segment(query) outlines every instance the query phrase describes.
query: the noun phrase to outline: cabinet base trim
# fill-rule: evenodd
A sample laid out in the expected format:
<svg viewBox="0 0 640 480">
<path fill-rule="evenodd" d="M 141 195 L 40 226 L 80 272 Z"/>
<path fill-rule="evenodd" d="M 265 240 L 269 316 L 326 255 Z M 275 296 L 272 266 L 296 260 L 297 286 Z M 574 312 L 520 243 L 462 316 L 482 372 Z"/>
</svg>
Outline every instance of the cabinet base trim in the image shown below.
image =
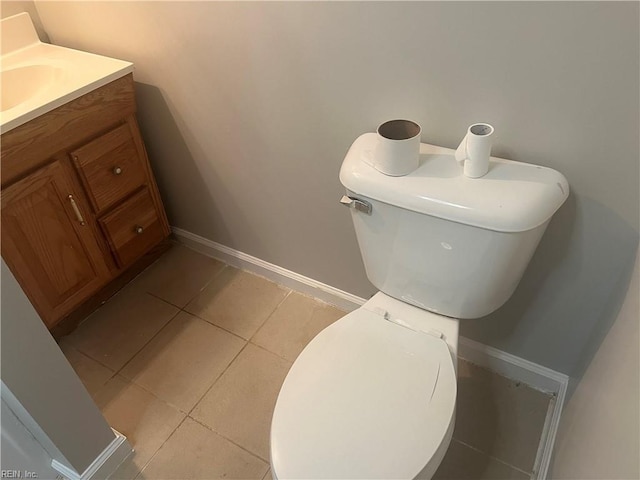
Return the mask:
<svg viewBox="0 0 640 480">
<path fill-rule="evenodd" d="M 115 435 L 114 439 L 88 467 L 85 471 L 81 474 L 54 459 L 51 463 L 52 468 L 58 472 L 68 480 L 106 480 L 133 451 L 133 450 L 126 437 L 117 431 L 112 429 Z"/>
<path fill-rule="evenodd" d="M 77 325 L 105 302 L 134 278 L 154 262 L 171 247 L 172 243 L 168 238 L 166 238 L 153 247 L 130 267 L 96 293 L 50 329 L 50 333 L 57 340 L 73 331 Z"/>
</svg>

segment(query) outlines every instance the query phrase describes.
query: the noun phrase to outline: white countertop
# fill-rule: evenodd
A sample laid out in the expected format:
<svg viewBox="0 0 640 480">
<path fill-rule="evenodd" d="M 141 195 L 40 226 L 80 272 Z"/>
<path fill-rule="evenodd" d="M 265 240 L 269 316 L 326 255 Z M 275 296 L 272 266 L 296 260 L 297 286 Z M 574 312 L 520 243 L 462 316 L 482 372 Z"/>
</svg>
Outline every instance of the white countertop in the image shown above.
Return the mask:
<svg viewBox="0 0 640 480">
<path fill-rule="evenodd" d="M 0 61 L 2 80 L 2 111 L 0 111 L 0 133 L 4 133 L 54 109 L 132 72 L 134 68 L 133 63 L 40 42 L 28 14 L 22 13 L 2 20 L 2 54 Z"/>
</svg>

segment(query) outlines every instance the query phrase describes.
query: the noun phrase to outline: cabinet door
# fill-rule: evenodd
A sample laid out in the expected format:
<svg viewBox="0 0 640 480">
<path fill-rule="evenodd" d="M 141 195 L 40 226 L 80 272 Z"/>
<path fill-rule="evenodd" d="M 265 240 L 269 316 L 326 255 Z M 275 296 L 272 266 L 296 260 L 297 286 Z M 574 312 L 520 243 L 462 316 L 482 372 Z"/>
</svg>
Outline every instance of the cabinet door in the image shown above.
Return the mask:
<svg viewBox="0 0 640 480">
<path fill-rule="evenodd" d="M 54 162 L 1 191 L 1 218 L 2 222 L 1 241 L 2 256 L 49 328 L 108 281 L 110 274 L 92 230 L 88 224 L 87 208 L 83 197 L 78 197 L 72 182 L 59 162 Z"/>
</svg>

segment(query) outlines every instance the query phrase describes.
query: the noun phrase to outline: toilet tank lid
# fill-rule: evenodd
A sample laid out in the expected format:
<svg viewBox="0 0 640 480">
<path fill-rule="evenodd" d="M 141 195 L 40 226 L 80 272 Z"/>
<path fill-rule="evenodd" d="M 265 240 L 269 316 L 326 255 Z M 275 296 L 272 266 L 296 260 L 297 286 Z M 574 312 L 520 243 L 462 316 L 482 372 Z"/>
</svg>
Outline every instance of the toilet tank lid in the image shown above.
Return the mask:
<svg viewBox="0 0 640 480">
<path fill-rule="evenodd" d="M 377 140 L 376 133 L 366 133 L 357 138 L 350 148 L 343 162 L 340 172 L 340 181 L 351 192 L 409 210 L 464 224 L 501 232 L 519 232 L 532 229 L 548 221 L 569 195 L 569 186 L 565 177 L 557 171 L 546 167 L 491 157 L 489 171 L 484 177 L 474 179 L 463 176 L 463 169 L 454 158 L 454 150 L 423 143 L 420 147 L 420 163 L 418 168 L 406 176 L 394 177 L 383 174 L 370 165 Z"/>
</svg>

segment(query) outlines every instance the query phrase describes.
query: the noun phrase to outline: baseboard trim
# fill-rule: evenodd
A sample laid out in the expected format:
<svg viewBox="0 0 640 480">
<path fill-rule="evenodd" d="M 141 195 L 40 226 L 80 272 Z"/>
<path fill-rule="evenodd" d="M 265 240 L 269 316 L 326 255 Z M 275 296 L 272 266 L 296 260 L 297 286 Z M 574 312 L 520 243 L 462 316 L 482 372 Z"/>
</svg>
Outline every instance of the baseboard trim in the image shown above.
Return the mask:
<svg viewBox="0 0 640 480">
<path fill-rule="evenodd" d="M 229 265 L 255 273 L 277 283 L 296 290 L 347 311 L 354 310 L 363 304 L 366 300 L 331 286 L 236 250 L 176 227 L 172 227 L 173 234 L 179 242 L 203 254 L 220 260 Z"/>
<path fill-rule="evenodd" d="M 459 340 L 458 353 L 459 357 L 478 365 L 482 366 L 510 379 L 521 382 L 535 389 L 551 394 L 555 397 L 550 404 L 537 455 L 532 480 L 541 480 L 546 479 L 551 460 L 552 453 L 569 380 L 569 376 L 489 346 L 461 336 Z"/>
<path fill-rule="evenodd" d="M 113 429 L 115 435 L 114 439 L 88 467 L 81 474 L 54 459 L 51 462 L 52 468 L 59 472 L 62 476 L 68 480 L 106 480 L 133 451 L 131 446 L 124 435 Z"/>
<path fill-rule="evenodd" d="M 532 479 L 541 480 L 546 478 L 568 383 L 568 377 L 558 372 L 464 337 L 460 337 L 458 353 L 459 357 L 494 371 L 513 380 L 521 382 L 534 388 L 552 394 L 556 397 L 549 411 L 540 445 Z M 179 242 L 203 254 L 220 260 L 229 265 L 252 272 L 282 285 L 313 297 L 347 311 L 353 311 L 365 303 L 365 299 L 252 256 L 176 227 L 172 227 L 173 234 Z"/>
</svg>

